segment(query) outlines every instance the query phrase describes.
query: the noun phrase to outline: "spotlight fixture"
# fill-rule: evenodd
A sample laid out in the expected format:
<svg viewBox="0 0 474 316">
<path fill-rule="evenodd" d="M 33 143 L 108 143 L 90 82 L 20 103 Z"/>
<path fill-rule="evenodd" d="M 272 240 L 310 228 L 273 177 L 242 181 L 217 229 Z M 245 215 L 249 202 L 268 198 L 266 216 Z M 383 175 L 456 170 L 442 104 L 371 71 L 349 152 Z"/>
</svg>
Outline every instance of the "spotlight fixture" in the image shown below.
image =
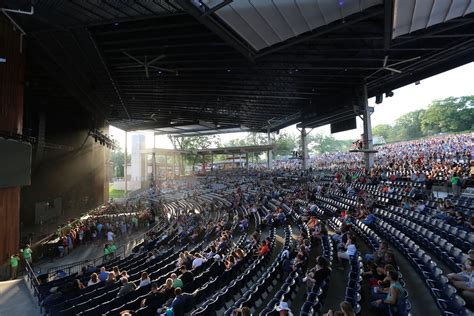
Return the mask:
<svg viewBox="0 0 474 316">
<path fill-rule="evenodd" d="M 381 94 L 377 95 L 376 96 L 375 103 L 377 104 L 381 104 L 383 101 L 383 95 Z"/>
<path fill-rule="evenodd" d="M 93 137 L 95 142 L 97 142 L 101 145 L 113 150 L 115 150 L 119 148 L 119 147 L 116 141 L 110 138 L 110 136 L 103 133 L 99 130 L 94 128 L 89 130 L 89 136 Z"/>
<path fill-rule="evenodd" d="M 393 91 L 389 91 L 385 93 L 385 97 L 393 97 L 394 94 Z"/>
</svg>

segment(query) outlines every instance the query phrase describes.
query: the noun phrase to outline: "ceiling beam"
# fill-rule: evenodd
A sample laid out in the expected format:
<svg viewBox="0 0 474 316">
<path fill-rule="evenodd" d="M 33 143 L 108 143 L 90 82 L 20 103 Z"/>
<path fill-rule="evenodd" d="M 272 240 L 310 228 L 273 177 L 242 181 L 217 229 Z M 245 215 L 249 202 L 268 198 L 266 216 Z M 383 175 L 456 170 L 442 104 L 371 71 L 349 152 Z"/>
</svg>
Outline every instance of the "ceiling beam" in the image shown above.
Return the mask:
<svg viewBox="0 0 474 316">
<path fill-rule="evenodd" d="M 217 35 L 229 45 L 235 49 L 243 55 L 249 61 L 253 62 L 255 53 L 251 47 L 250 47 L 230 31 L 228 30 L 215 20 L 213 16 L 206 16 L 202 17 L 202 12 L 195 7 L 189 0 L 175 0 L 183 9 L 185 11 L 195 18 L 205 26 Z"/>
<path fill-rule="evenodd" d="M 393 0 L 384 0 L 384 49 L 388 50 L 390 47 L 391 42 L 392 38 L 393 24 L 393 18 L 394 14 L 393 5 Z"/>
</svg>

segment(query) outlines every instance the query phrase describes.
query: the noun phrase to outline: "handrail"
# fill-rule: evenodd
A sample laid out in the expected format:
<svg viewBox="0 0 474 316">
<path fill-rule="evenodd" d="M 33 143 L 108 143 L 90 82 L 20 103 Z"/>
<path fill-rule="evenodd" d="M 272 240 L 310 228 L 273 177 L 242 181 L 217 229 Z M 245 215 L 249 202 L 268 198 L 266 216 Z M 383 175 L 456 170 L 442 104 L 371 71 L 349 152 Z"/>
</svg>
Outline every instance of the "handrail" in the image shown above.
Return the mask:
<svg viewBox="0 0 474 316">
<path fill-rule="evenodd" d="M 71 273 L 79 272 L 82 267 L 91 263 L 96 267 L 100 264 L 105 264 L 104 259 L 107 256 L 103 255 L 96 258 L 83 260 L 64 265 L 53 267 L 48 269 L 48 274 L 59 270 L 63 271 L 66 269 L 68 270 L 67 274 L 71 276 Z M 126 253 L 125 244 L 120 246 L 119 246 L 115 254 L 114 258 L 121 257 L 125 257 Z M 144 238 L 145 235 L 156 228 L 160 223 L 157 223 L 151 228 L 144 232 L 137 237 L 132 240 L 135 242 L 140 239 Z"/>
</svg>

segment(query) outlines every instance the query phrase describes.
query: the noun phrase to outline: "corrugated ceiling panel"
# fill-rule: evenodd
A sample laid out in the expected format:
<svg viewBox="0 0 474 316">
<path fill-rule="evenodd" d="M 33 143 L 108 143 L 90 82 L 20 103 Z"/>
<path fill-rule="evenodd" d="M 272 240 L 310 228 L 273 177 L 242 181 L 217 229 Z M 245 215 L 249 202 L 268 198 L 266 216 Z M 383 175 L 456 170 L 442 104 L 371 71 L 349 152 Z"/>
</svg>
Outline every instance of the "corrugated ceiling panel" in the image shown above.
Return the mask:
<svg viewBox="0 0 474 316">
<path fill-rule="evenodd" d="M 361 0 L 359 6 L 360 6 L 359 11 L 365 10 L 366 9 L 372 6 L 373 6 L 384 3 L 383 2 L 383 0 Z"/>
<path fill-rule="evenodd" d="M 393 31 L 393 38 L 397 37 L 401 35 L 409 33 L 412 21 L 413 14 L 415 6 L 415 0 L 395 0 L 394 10 Z"/>
<path fill-rule="evenodd" d="M 445 22 L 453 0 L 436 0 L 433 6 L 433 8 L 427 25 L 428 27 L 437 24 Z"/>
<path fill-rule="evenodd" d="M 222 19 L 232 28 L 255 49 L 258 50 L 265 48 L 267 45 L 263 40 L 237 13 L 234 9 L 233 6 L 234 3 L 226 6 L 218 11 L 217 15 Z"/>
<path fill-rule="evenodd" d="M 410 31 L 411 32 L 421 29 L 426 28 L 426 26 L 430 17 L 431 10 L 434 5 L 435 0 L 427 0 L 419 1 L 420 0 L 416 1 Z"/>
<path fill-rule="evenodd" d="M 326 25 L 326 22 L 320 8 L 314 0 L 300 0 L 299 2 L 298 0 L 298 5 L 305 19 L 309 25 L 311 29 L 314 29 L 318 27 Z"/>
<path fill-rule="evenodd" d="M 280 12 L 284 17 L 294 34 L 297 35 L 301 34 L 310 30 L 309 24 L 308 26 L 298 7 L 293 0 L 274 0 L 274 2 Z"/>
<path fill-rule="evenodd" d="M 241 16 L 254 31 L 256 33 L 262 38 L 266 45 L 270 46 L 276 43 L 280 42 L 280 39 L 273 29 L 269 25 L 264 18 L 260 15 L 258 10 L 253 6 L 251 2 L 247 1 L 237 1 L 232 3 L 232 7 L 236 10 L 237 14 Z"/>
<path fill-rule="evenodd" d="M 255 49 L 260 50 L 299 35 L 316 29 L 320 27 L 366 9 L 374 5 L 383 3 L 383 0 L 234 0 L 233 2 L 217 11 L 216 14 Z M 204 2 L 210 8 L 222 2 L 222 0 L 208 0 Z"/>
<path fill-rule="evenodd" d="M 453 5 L 450 10 L 447 16 L 448 20 L 462 16 L 468 11 L 470 3 L 473 8 L 474 6 L 474 2 L 470 0 L 457 0 Z"/>
<path fill-rule="evenodd" d="M 279 37 L 281 42 L 294 36 L 294 34 L 286 21 L 271 0 L 264 0 L 262 1 L 252 1 L 252 3 L 262 17 L 272 28 Z"/>
</svg>

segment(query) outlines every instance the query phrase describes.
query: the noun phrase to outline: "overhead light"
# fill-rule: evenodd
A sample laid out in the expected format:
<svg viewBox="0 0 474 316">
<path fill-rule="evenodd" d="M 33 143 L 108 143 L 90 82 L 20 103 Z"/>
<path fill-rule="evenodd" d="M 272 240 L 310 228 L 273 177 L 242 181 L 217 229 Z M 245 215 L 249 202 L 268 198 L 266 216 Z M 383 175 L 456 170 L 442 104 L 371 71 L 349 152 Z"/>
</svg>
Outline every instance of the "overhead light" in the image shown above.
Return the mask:
<svg viewBox="0 0 474 316">
<path fill-rule="evenodd" d="M 6 63 L 6 58 L 4 57 L 0 57 L 0 63 Z"/>
<path fill-rule="evenodd" d="M 376 96 L 375 103 L 377 104 L 381 104 L 383 101 L 383 96 L 384 95 L 380 94 Z"/>
</svg>

